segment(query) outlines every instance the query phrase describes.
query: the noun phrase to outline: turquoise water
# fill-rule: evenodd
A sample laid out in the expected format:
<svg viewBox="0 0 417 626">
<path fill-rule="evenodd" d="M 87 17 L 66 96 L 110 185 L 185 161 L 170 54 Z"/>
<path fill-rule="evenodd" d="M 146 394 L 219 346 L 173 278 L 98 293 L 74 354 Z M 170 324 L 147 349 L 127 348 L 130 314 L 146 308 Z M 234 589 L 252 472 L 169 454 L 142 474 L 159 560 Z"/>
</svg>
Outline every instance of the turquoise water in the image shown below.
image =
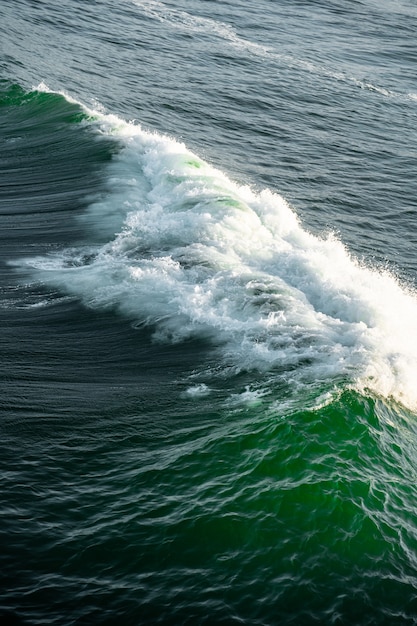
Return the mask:
<svg viewBox="0 0 417 626">
<path fill-rule="evenodd" d="M 0 313 L 2 324 L 1 395 L 0 616 L 5 624 L 414 624 L 417 620 L 416 573 L 416 385 L 417 361 L 414 232 L 415 199 L 414 144 L 416 97 L 413 80 L 415 8 L 408 2 L 304 3 L 126 2 L 33 2 L 21 0 L 0 5 L 4 54 L 1 63 L 1 220 Z"/>
</svg>

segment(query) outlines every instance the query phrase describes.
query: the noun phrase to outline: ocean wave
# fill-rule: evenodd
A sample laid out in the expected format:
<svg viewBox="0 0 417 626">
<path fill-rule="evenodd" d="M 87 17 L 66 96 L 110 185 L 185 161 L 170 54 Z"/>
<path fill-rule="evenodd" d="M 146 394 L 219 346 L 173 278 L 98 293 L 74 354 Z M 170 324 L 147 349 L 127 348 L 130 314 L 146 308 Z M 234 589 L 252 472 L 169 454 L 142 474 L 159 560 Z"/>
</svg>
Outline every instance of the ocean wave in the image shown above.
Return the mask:
<svg viewBox="0 0 417 626">
<path fill-rule="evenodd" d="M 414 381 L 417 372 L 416 297 L 388 273 L 362 266 L 332 234 L 323 239 L 307 232 L 285 199 L 269 190 L 257 191 L 234 182 L 172 138 L 143 130 L 139 125 L 84 107 L 91 126 L 117 143 L 118 150 L 107 170 L 107 194 L 98 202 L 92 202 L 82 219 L 85 227 L 91 234 L 91 245 L 68 248 L 52 254 L 22 261 L 43 281 L 79 297 L 86 306 L 101 309 L 114 309 L 138 326 L 151 325 L 155 341 L 178 343 L 193 337 L 203 338 L 213 345 L 228 372 L 244 371 L 273 372 L 272 385 L 282 381 L 294 390 L 313 383 L 341 380 L 415 407 L 417 398 Z"/>
</svg>

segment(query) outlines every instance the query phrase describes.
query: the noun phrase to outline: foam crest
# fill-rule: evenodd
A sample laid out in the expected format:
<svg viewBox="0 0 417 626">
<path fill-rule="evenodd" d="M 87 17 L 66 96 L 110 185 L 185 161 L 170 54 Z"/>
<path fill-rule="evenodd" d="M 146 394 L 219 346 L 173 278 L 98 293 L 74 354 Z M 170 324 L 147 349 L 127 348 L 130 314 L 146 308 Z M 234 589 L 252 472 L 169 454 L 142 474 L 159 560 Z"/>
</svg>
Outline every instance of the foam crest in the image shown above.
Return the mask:
<svg viewBox="0 0 417 626">
<path fill-rule="evenodd" d="M 113 137 L 120 150 L 108 167 L 107 196 L 90 206 L 83 220 L 91 232 L 91 245 L 25 261 L 43 281 L 81 298 L 85 306 L 115 310 L 136 324 L 151 326 L 156 341 L 178 342 L 193 337 L 206 338 L 218 352 L 223 374 L 247 371 L 267 372 L 268 384 L 284 384 L 297 391 L 302 386 L 331 381 L 349 383 L 398 400 L 413 408 L 417 403 L 415 380 L 417 372 L 417 300 L 391 276 L 359 265 L 335 237 L 318 238 L 305 231 L 284 198 L 267 190 L 259 192 L 235 183 L 173 139 L 141 129 L 114 116 L 91 111 L 91 120 L 98 132 Z"/>
</svg>

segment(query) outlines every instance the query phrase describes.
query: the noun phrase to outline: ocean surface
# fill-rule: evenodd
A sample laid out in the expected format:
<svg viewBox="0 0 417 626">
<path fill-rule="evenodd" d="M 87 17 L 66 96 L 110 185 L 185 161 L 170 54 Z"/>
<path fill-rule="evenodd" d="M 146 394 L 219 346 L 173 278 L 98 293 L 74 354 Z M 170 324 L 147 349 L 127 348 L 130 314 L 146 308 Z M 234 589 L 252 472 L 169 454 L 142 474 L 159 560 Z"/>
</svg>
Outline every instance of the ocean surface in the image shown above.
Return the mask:
<svg viewBox="0 0 417 626">
<path fill-rule="evenodd" d="M 0 389 L 0 624 L 55 626 L 221 625 L 276 626 L 417 624 L 417 46 L 417 4 L 412 0 L 0 0 Z"/>
</svg>

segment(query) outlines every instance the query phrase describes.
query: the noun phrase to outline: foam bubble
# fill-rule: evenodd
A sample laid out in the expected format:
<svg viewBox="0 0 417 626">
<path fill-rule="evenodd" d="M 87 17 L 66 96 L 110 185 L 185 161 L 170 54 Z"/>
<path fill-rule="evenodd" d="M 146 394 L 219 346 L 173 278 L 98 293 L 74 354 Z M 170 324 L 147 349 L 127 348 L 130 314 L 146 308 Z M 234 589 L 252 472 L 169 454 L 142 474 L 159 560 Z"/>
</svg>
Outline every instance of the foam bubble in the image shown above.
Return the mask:
<svg viewBox="0 0 417 626">
<path fill-rule="evenodd" d="M 236 406 L 245 405 L 251 407 L 255 407 L 262 404 L 262 399 L 270 393 L 267 390 L 263 389 L 252 388 L 251 386 L 247 385 L 244 391 L 238 394 L 232 394 L 232 395 L 229 401 L 229 406 Z"/>
<path fill-rule="evenodd" d="M 188 396 L 192 398 L 199 398 L 208 396 L 211 392 L 210 388 L 206 385 L 206 384 L 202 383 L 201 384 L 195 385 L 188 388 L 185 393 Z"/>
</svg>

